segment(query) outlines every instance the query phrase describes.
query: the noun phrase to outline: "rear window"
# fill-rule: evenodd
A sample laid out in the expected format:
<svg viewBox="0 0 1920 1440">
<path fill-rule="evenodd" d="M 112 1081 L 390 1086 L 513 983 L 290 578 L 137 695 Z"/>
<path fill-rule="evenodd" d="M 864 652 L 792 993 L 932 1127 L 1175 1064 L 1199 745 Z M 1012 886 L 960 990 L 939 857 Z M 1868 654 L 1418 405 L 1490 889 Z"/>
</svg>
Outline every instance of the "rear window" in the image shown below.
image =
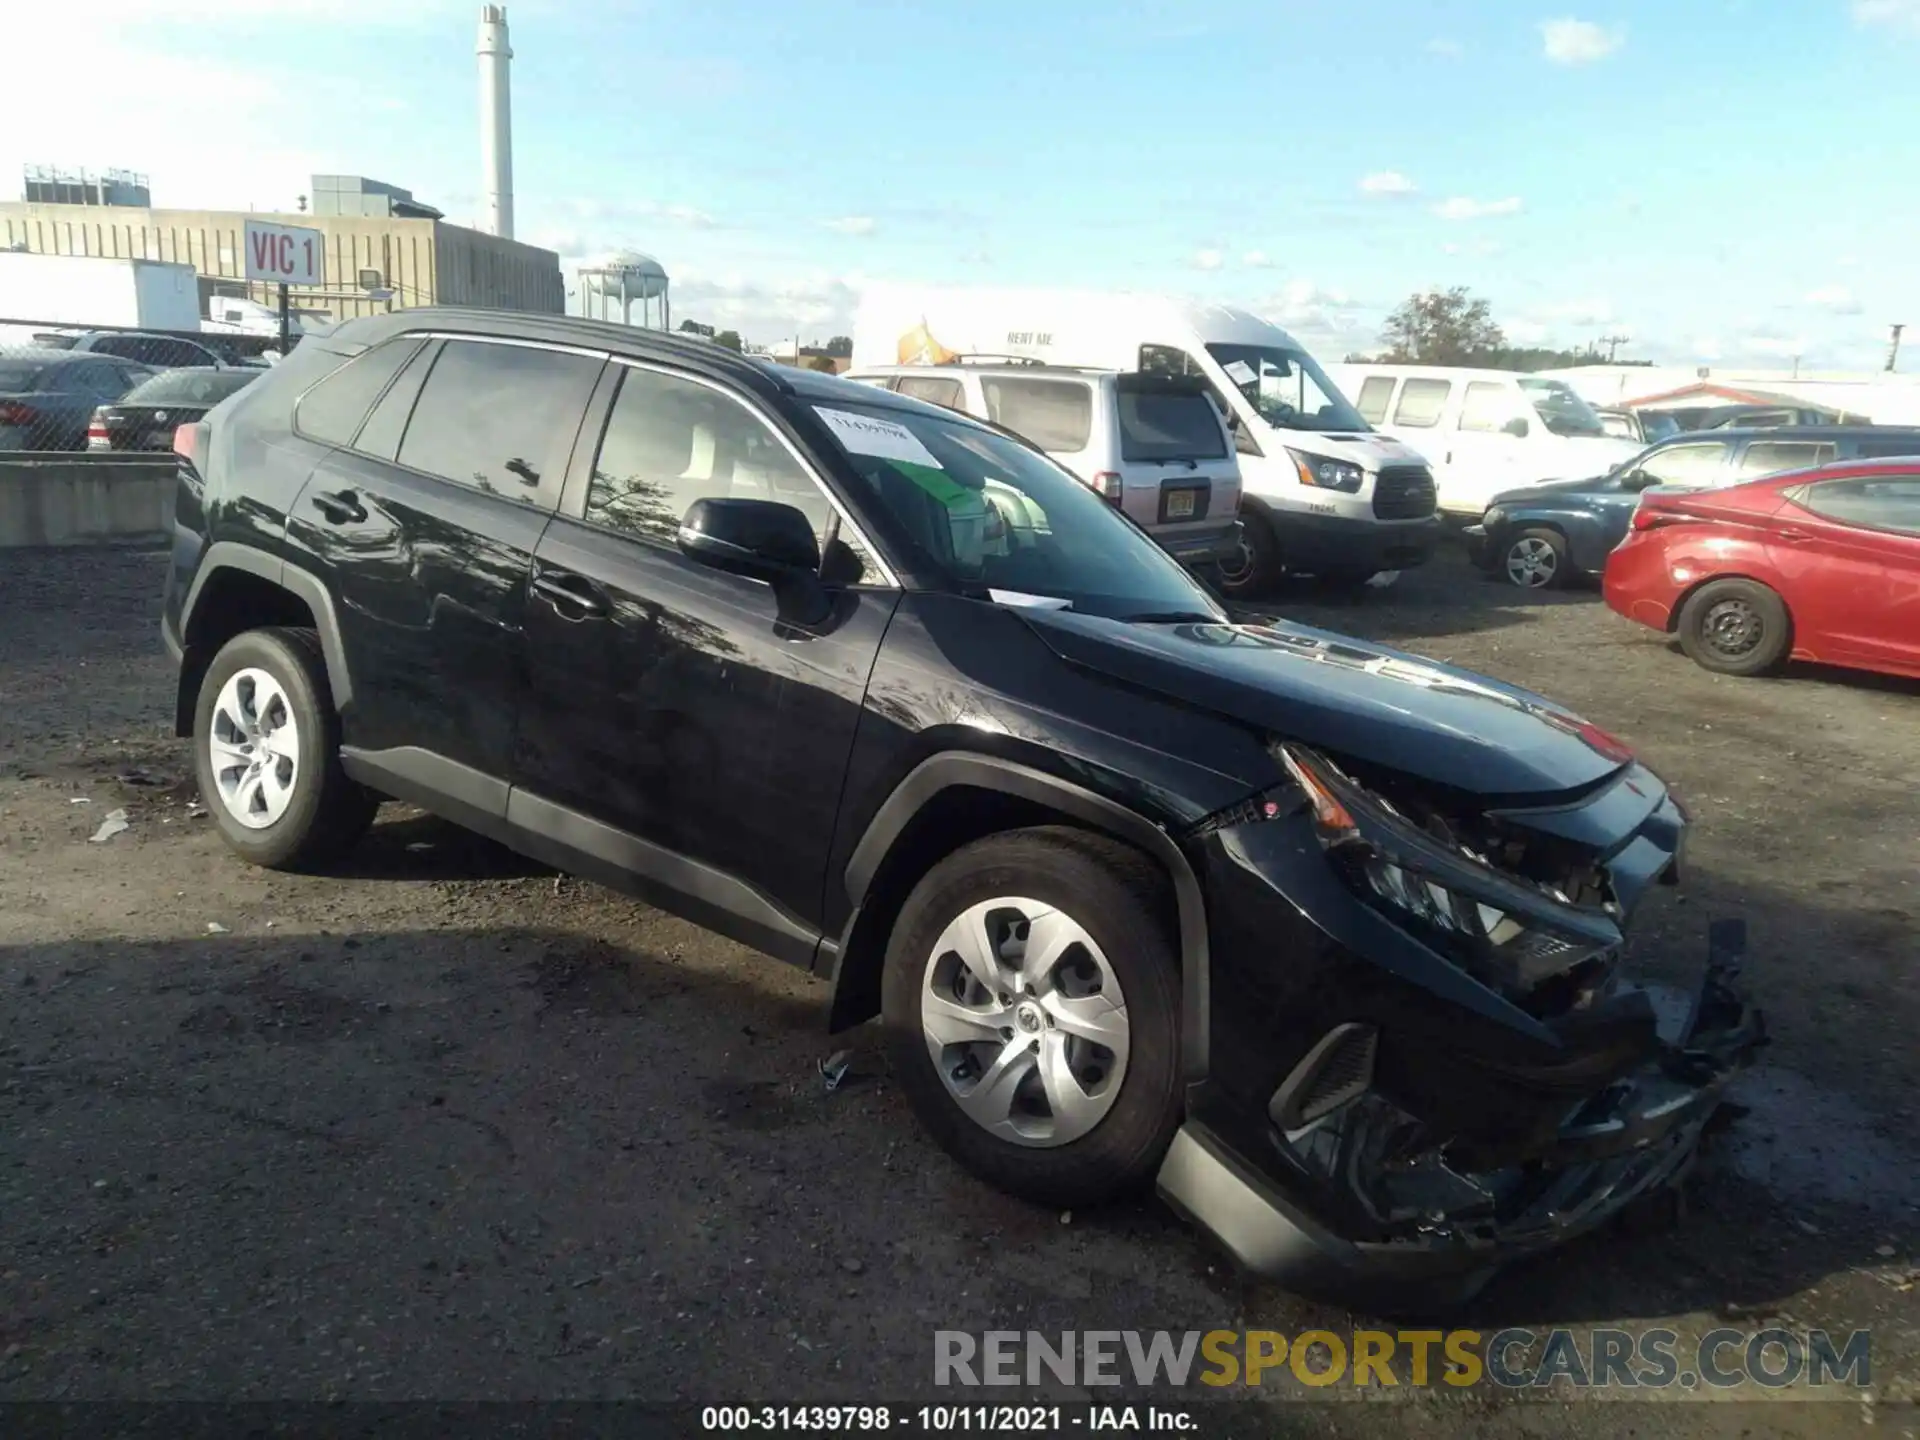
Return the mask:
<svg viewBox="0 0 1920 1440">
<path fill-rule="evenodd" d="M 1833 442 L 1792 441 L 1752 442 L 1744 456 L 1740 467 L 1743 477 L 1761 476 L 1826 464 L 1836 457 L 1837 445 Z"/>
<path fill-rule="evenodd" d="M 1092 391 L 1085 382 L 1017 377 L 986 377 L 981 381 L 990 420 L 1017 433 L 1044 451 L 1072 453 L 1084 450 L 1090 437 L 1092 422 Z"/>
<path fill-rule="evenodd" d="M 897 393 L 926 402 L 957 410 L 964 410 L 965 404 L 962 383 L 955 378 L 934 376 L 901 376 L 894 385 Z"/>
<path fill-rule="evenodd" d="M 14 361 L 0 360 L 0 391 L 19 392 L 33 389 L 39 376 L 54 361 Z"/>
<path fill-rule="evenodd" d="M 382 344 L 347 362 L 300 398 L 296 411 L 296 430 L 310 438 L 336 446 L 349 445 L 372 407 L 394 376 L 423 343 L 412 337 Z"/>
<path fill-rule="evenodd" d="M 174 370 L 137 385 L 124 399 L 128 404 L 163 403 L 213 406 L 257 377 L 256 373 L 224 371 Z"/>
<path fill-rule="evenodd" d="M 1414 428 L 1429 428 L 1437 425 L 1446 405 L 1450 392 L 1450 382 L 1436 379 L 1415 378 L 1404 381 L 1393 419 L 1393 424 Z"/>
<path fill-rule="evenodd" d="M 1123 461 L 1151 461 L 1225 458 L 1228 452 L 1223 427 L 1213 403 L 1202 394 L 1137 392 L 1122 387 L 1117 397 Z"/>
</svg>

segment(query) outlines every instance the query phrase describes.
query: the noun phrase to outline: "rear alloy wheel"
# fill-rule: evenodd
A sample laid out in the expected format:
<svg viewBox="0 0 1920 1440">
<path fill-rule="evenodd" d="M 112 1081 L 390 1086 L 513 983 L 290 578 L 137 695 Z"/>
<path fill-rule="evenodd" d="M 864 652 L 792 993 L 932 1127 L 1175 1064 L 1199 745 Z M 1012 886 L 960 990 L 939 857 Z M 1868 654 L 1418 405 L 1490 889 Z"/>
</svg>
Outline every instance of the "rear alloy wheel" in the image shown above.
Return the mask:
<svg viewBox="0 0 1920 1440">
<path fill-rule="evenodd" d="M 975 1173 L 1012 1193 L 1049 1205 L 1085 1205 L 1137 1188 L 1151 1179 L 1178 1123 L 1178 966 L 1165 922 L 1145 901 L 1165 888 L 1163 877 L 1136 852 L 1094 836 L 1061 828 L 998 835 L 964 848 L 928 872 L 901 910 L 887 954 L 882 997 L 897 1073 L 919 1117 L 945 1149 Z"/>
<path fill-rule="evenodd" d="M 1775 591 L 1761 583 L 1740 578 L 1709 582 L 1693 593 L 1682 607 L 1677 628 L 1683 651 L 1708 671 L 1734 676 L 1756 676 L 1776 669 L 1791 648 L 1791 625 L 1785 603 Z"/>
<path fill-rule="evenodd" d="M 250 630 L 229 641 L 213 659 L 203 679 L 196 708 L 194 746 L 199 790 L 229 847 L 249 862 L 275 869 L 310 869 L 331 860 L 359 839 L 376 814 L 378 799 L 346 776 L 340 769 L 338 720 L 328 702 L 325 663 L 317 635 L 309 629 Z"/>
<path fill-rule="evenodd" d="M 1270 522 L 1265 516 L 1253 511 L 1243 511 L 1241 518 L 1241 535 L 1237 552 L 1220 560 L 1218 568 L 1221 588 L 1224 594 L 1236 600 L 1251 600 L 1266 594 L 1276 582 L 1282 567 L 1280 547 Z"/>
<path fill-rule="evenodd" d="M 1564 584 L 1568 570 L 1565 538 L 1556 531 L 1544 528 L 1533 528 L 1521 532 L 1509 540 L 1502 552 L 1500 570 L 1509 583 L 1521 589 L 1552 589 Z"/>
</svg>

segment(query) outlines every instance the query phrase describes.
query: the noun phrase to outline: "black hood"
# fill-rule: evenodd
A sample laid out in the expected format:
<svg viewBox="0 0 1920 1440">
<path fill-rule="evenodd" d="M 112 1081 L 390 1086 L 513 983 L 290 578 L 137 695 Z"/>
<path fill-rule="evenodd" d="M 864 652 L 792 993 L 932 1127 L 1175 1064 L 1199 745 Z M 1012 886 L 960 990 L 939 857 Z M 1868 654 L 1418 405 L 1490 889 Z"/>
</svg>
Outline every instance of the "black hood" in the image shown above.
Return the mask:
<svg viewBox="0 0 1920 1440">
<path fill-rule="evenodd" d="M 1333 633 L 1283 622 L 1266 625 L 1132 623 L 1058 610 L 1033 610 L 1023 616 L 1058 655 L 1073 663 L 1322 749 L 1487 797 L 1535 796 L 1586 788 L 1621 769 L 1632 756 L 1619 742 L 1549 700 L 1473 673 Z"/>
</svg>

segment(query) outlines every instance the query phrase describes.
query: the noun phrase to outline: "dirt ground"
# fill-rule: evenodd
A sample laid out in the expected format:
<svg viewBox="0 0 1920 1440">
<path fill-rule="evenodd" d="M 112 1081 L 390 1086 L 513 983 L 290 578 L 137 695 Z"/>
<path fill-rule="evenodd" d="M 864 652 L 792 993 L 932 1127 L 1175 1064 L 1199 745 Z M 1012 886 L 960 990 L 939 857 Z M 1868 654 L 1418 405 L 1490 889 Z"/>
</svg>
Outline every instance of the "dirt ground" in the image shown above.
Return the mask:
<svg viewBox="0 0 1920 1440">
<path fill-rule="evenodd" d="M 0 554 L 0 1399 L 899 1399 L 930 1396 L 934 1329 L 1344 1329 L 1366 1321 L 1243 1279 L 1151 1199 L 1069 1217 L 1008 1201 L 958 1172 L 916 1129 L 868 1034 L 838 1091 L 822 1083 L 821 991 L 803 976 L 596 887 L 552 874 L 426 816 L 393 807 L 342 875 L 296 878 L 245 868 L 194 809 L 186 746 L 170 737 L 171 680 L 155 628 L 163 562 L 153 553 L 99 550 Z M 1873 1392 L 1801 1404 L 1523 1403 L 1488 1392 L 1377 1392 L 1365 1413 L 1294 1387 L 1249 1397 L 1273 1434 L 1830 1433 L 1868 1423 L 1909 1435 L 1920 1364 L 1913 974 L 1920 791 L 1920 687 L 1809 671 L 1770 681 L 1715 680 L 1584 592 L 1535 598 L 1479 579 L 1454 555 L 1351 602 L 1290 595 L 1286 613 L 1489 672 L 1560 698 L 1636 745 L 1697 814 L 1686 898 L 1663 901 L 1637 943 L 1656 964 L 1679 966 L 1702 952 L 1709 917 L 1747 918 L 1752 979 L 1778 1038 L 1744 1094 L 1753 1112 L 1694 1183 L 1686 1217 L 1665 1233 L 1600 1236 L 1500 1281 L 1467 1319 L 1478 1328 L 1669 1324 L 1686 1336 L 1715 1326 L 1873 1329 Z M 129 828 L 90 842 L 116 808 Z"/>
</svg>

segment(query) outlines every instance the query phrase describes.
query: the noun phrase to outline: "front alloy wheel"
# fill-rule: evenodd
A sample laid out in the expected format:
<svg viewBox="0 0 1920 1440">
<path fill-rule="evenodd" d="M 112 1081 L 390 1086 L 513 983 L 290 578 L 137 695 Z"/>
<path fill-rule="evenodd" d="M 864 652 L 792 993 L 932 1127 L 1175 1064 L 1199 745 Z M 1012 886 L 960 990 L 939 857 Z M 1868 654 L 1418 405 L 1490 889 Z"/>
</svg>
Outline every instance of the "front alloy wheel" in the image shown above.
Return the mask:
<svg viewBox="0 0 1920 1440">
<path fill-rule="evenodd" d="M 1034 899 L 1008 896 L 975 903 L 955 918 L 936 942 L 927 963 L 920 1009 L 927 1049 L 944 1086 L 965 1115 L 989 1133 L 1016 1144 L 1041 1147 L 1067 1144 L 1088 1133 L 1106 1117 L 1125 1079 L 1129 1048 L 1128 1013 L 1118 978 L 1096 941 L 1069 915 Z"/>
<path fill-rule="evenodd" d="M 1540 532 L 1528 532 L 1515 540 L 1505 551 L 1504 570 L 1510 583 L 1522 589 L 1551 588 L 1559 581 L 1561 566 L 1561 551 L 1550 538 Z"/>
</svg>

